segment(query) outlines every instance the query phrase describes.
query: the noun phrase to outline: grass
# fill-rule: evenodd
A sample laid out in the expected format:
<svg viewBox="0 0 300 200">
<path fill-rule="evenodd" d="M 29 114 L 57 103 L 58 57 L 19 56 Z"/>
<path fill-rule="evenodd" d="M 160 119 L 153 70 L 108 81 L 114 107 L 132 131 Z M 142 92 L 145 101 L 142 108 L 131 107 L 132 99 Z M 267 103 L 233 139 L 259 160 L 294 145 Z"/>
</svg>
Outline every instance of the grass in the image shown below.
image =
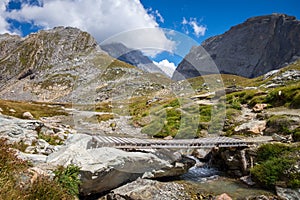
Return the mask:
<svg viewBox="0 0 300 200">
<path fill-rule="evenodd" d="M 28 170 L 32 165 L 26 161 L 20 159 L 16 157 L 15 152 L 11 147 L 13 146 L 7 144 L 5 139 L 0 138 L 0 199 L 10 200 L 19 199 L 30 200 L 34 199 L 45 200 L 49 199 L 58 200 L 65 200 L 74 199 L 78 194 L 79 181 L 78 176 L 79 172 L 79 168 L 74 166 L 69 166 L 66 168 L 61 167 L 56 170 L 54 179 L 41 175 L 36 179 L 29 179 L 32 177 L 28 174 Z"/>
<path fill-rule="evenodd" d="M 267 95 L 265 102 L 275 107 L 283 106 L 296 109 L 300 108 L 300 82 L 297 82 L 297 83 L 274 89 Z"/>
<path fill-rule="evenodd" d="M 294 146 L 278 143 L 272 144 L 265 144 L 259 147 L 257 154 L 257 160 L 258 164 L 251 169 L 251 173 L 254 180 L 259 183 L 264 187 L 271 189 L 274 189 L 275 186 L 279 184 L 283 184 L 288 187 L 296 188 L 300 188 L 300 173 L 295 166 L 298 161 L 299 163 L 299 158 L 298 156 L 300 152 L 300 148 L 299 144 L 293 145 Z"/>
<path fill-rule="evenodd" d="M 29 112 L 34 116 L 34 118 L 38 119 L 41 117 L 48 117 L 60 115 L 69 115 L 60 107 L 63 106 L 67 106 L 64 104 L 49 104 L 45 103 L 29 102 L 25 102 L 6 100 L 1 100 L 0 98 L 0 107 L 3 111 L 2 114 L 13 116 L 19 118 L 23 118 L 23 113 L 28 111 Z M 16 111 L 17 112 L 10 112 L 10 109 L 12 109 Z"/>
</svg>

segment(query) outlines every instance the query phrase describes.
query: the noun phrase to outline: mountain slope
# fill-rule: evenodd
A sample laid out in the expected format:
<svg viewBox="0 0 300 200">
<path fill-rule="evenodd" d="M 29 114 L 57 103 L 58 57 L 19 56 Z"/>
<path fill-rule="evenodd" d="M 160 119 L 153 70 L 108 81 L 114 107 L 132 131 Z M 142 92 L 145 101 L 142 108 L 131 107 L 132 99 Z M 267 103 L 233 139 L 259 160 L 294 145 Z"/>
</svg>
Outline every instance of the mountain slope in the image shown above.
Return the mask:
<svg viewBox="0 0 300 200">
<path fill-rule="evenodd" d="M 146 73 L 135 67 L 115 59 L 111 57 L 98 46 L 96 40 L 88 33 L 75 28 L 67 27 L 58 27 L 53 29 L 36 33 L 23 38 L 6 34 L 0 36 L 0 49 L 1 53 L 0 62 L 0 98 L 5 99 L 17 100 L 69 102 L 82 103 L 101 101 L 114 97 L 116 98 L 121 95 L 142 95 L 149 92 L 161 89 L 160 83 L 167 84 L 171 81 L 166 78 L 159 77 L 159 75 Z M 141 86 L 141 91 L 137 92 Z M 157 83 L 159 79 L 161 82 Z"/>
<path fill-rule="evenodd" d="M 243 23 L 233 27 L 228 31 L 223 34 L 208 39 L 203 42 L 201 46 L 192 48 L 188 55 L 185 58 L 179 65 L 173 76 L 173 79 L 177 80 L 194 77 L 201 75 L 210 74 L 209 70 L 205 69 L 204 49 L 209 54 L 217 66 L 220 73 L 237 75 L 250 78 L 262 75 L 272 70 L 281 68 L 294 61 L 300 58 L 300 21 L 294 17 L 281 14 L 273 14 L 271 15 L 254 17 L 247 20 Z M 181 73 L 183 77 L 179 77 Z"/>
<path fill-rule="evenodd" d="M 120 43 L 112 43 L 110 44 L 101 45 L 101 49 L 102 49 L 110 54 L 109 55 L 120 60 L 132 65 L 136 66 L 144 71 L 152 73 L 159 73 L 164 74 L 164 72 L 157 66 L 146 56 L 143 55 L 141 51 L 137 50 L 133 50 Z"/>
</svg>

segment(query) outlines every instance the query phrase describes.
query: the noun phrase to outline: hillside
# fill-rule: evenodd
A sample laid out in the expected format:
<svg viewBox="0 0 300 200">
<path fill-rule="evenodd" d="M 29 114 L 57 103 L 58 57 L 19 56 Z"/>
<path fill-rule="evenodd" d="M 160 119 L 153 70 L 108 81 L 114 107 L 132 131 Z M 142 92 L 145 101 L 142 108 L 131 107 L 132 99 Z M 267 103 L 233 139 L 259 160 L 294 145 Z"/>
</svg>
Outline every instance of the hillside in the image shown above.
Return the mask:
<svg viewBox="0 0 300 200">
<path fill-rule="evenodd" d="M 6 34 L 0 36 L 1 55 L 0 62 L 0 98 L 15 100 L 23 100 L 51 102 L 71 102 L 76 103 L 101 101 L 124 94 L 133 95 L 144 95 L 145 93 L 138 93 L 139 88 L 141 87 L 150 92 L 161 88 L 160 84 L 169 84 L 170 80 L 162 77 L 158 74 L 150 74 L 139 69 L 133 66 L 112 58 L 98 46 L 94 38 L 89 34 L 78 29 L 69 27 L 58 27 L 53 29 L 36 33 L 23 38 Z M 156 76 L 161 82 L 153 80 Z"/>
<path fill-rule="evenodd" d="M 294 17 L 281 14 L 273 14 L 264 16 L 250 18 L 243 23 L 235 26 L 223 34 L 212 37 L 204 41 L 201 46 L 192 48 L 181 63 L 178 66 L 173 76 L 174 81 L 213 73 L 230 74 L 251 78 L 260 76 L 270 71 L 281 68 L 299 59 L 300 55 L 300 21 Z M 211 69 L 211 65 L 207 66 L 208 61 L 214 62 L 218 69 L 218 71 Z M 211 58 L 206 58 L 207 54 Z"/>
</svg>

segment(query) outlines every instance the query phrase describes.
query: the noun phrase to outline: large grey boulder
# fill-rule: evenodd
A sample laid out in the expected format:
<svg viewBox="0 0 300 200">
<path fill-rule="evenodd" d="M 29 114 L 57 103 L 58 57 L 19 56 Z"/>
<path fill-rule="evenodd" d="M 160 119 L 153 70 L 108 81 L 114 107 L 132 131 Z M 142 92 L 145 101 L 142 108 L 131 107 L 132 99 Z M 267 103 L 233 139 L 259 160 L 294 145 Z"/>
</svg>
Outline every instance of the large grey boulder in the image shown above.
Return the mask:
<svg viewBox="0 0 300 200">
<path fill-rule="evenodd" d="M 65 166 L 72 164 L 79 166 L 81 169 L 81 194 L 86 195 L 105 192 L 118 187 L 123 184 L 134 180 L 140 177 L 149 178 L 153 178 L 173 176 L 178 176 L 187 172 L 188 168 L 194 164 L 194 161 L 187 159 L 184 160 L 180 154 L 171 152 L 167 150 L 160 150 L 149 152 L 129 152 L 117 149 L 106 147 L 102 148 L 91 149 L 89 145 L 92 138 L 91 136 L 82 134 L 76 134 L 71 136 L 60 150 L 48 156 L 47 162 L 56 165 L 61 165 Z"/>
<path fill-rule="evenodd" d="M 214 62 L 218 69 L 218 73 L 229 74 L 233 74 L 246 77 L 256 77 L 265 74 L 270 71 L 283 67 L 290 63 L 300 59 L 300 21 L 294 17 L 281 14 L 274 14 L 264 16 L 254 17 L 247 20 L 243 23 L 235 26 L 223 34 L 212 37 L 204 41 L 201 46 L 192 48 L 189 53 L 179 65 L 173 75 L 173 79 L 177 80 L 194 77 L 201 75 L 216 73 L 216 71 L 212 70 L 208 64 L 207 54 Z"/>
<path fill-rule="evenodd" d="M 125 199 L 136 200 L 144 199 L 151 200 L 178 200 L 176 199 L 186 200 L 191 199 L 191 196 L 186 192 L 184 187 L 178 183 L 170 182 L 165 183 L 152 180 L 140 179 L 140 178 L 135 181 L 127 184 L 123 186 L 112 191 L 104 197 L 99 200 L 105 199 L 116 200 L 127 200 Z"/>
</svg>

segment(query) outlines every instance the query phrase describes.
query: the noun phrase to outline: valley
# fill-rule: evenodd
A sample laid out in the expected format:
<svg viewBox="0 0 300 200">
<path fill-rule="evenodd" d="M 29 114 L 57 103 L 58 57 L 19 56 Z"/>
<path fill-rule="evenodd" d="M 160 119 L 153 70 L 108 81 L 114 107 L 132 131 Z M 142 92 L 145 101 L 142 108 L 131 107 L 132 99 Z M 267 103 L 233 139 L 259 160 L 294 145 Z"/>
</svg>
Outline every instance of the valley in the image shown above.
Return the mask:
<svg viewBox="0 0 300 200">
<path fill-rule="evenodd" d="M 89 33 L 70 27 L 58 27 L 48 30 L 42 30 L 23 38 L 7 34 L 0 35 L 0 130 L 1 162 L 0 199 L 17 199 L 21 197 L 28 199 L 108 199 L 116 200 L 127 199 L 293 199 L 299 198 L 300 176 L 300 142 L 300 61 L 297 49 L 300 44 L 298 40 L 291 39 L 298 46 L 289 59 L 274 62 L 266 56 L 259 60 L 265 65 L 255 65 L 250 73 L 243 71 L 243 66 L 235 64 L 241 60 L 216 62 L 220 73 L 195 73 L 184 63 L 192 57 L 196 60 L 200 56 L 196 51 L 198 47 L 193 48 L 176 70 L 172 79 L 168 77 L 151 62 L 151 69 L 145 70 L 149 61 L 138 52 L 124 56 L 120 59 L 113 58 L 114 54 L 103 49 Z M 162 141 L 191 140 L 225 137 L 244 142 L 249 142 L 249 146 L 225 147 L 219 146 L 195 149 L 149 148 L 116 148 L 98 145 L 95 149 L 91 144 L 96 136 L 141 139 L 158 139 Z M 228 31 L 225 35 L 245 26 L 259 26 L 257 20 L 272 25 L 275 19 L 277 27 L 287 30 L 285 23 L 292 24 L 292 37 L 298 37 L 299 21 L 292 17 L 276 14 L 268 16 L 252 18 Z M 204 47 L 221 45 L 223 37 L 219 36 L 207 40 Z M 125 46 L 114 44 L 116 49 L 121 51 Z M 142 66 L 132 61 L 145 60 Z M 228 188 L 217 190 L 222 184 L 226 184 Z M 233 67 L 223 66 L 225 62 Z"/>
</svg>

